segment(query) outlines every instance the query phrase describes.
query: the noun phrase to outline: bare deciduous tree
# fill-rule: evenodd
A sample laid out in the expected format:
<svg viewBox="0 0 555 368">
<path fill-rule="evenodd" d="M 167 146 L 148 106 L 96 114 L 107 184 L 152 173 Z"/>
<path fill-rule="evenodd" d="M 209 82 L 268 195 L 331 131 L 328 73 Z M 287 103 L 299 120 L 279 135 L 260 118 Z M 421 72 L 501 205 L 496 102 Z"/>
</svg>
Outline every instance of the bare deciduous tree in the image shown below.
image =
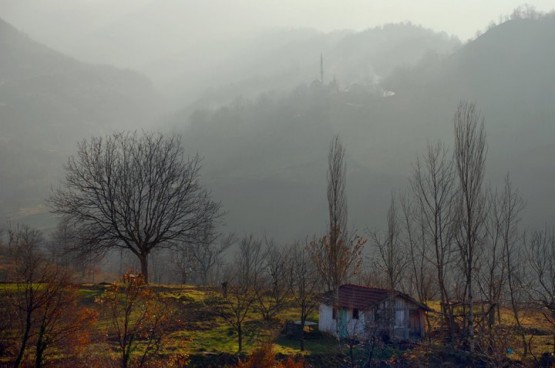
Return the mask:
<svg viewBox="0 0 555 368">
<path fill-rule="evenodd" d="M 99 302 L 109 324 L 107 328 L 107 335 L 113 338 L 117 343 L 120 364 L 122 368 L 133 367 L 144 367 L 149 359 L 159 352 L 164 343 L 164 339 L 171 332 L 170 325 L 175 325 L 176 321 L 172 317 L 174 310 L 146 284 L 143 275 L 124 274 L 121 282 L 113 283 L 100 298 Z"/>
<path fill-rule="evenodd" d="M 448 327 L 450 340 L 453 341 L 455 332 L 453 312 L 448 306 L 450 299 L 448 280 L 448 270 L 453 261 L 453 214 L 456 191 L 453 162 L 449 157 L 449 152 L 442 143 L 429 144 L 425 155 L 417 158 L 410 181 L 411 188 L 415 199 L 417 227 L 422 233 L 421 241 L 424 248 L 431 248 L 430 252 L 426 252 L 426 257 L 435 269 L 437 284 L 440 294 L 442 309 L 442 315 Z"/>
<path fill-rule="evenodd" d="M 263 255 L 262 242 L 250 235 L 244 237 L 239 244 L 239 249 L 234 262 L 229 278 L 225 283 L 224 297 L 225 301 L 222 315 L 228 323 L 237 333 L 238 343 L 238 351 L 241 352 L 243 348 L 244 322 L 248 314 L 251 310 L 257 298 L 257 290 L 260 286 L 260 278 L 262 274 L 263 260 Z"/>
<path fill-rule="evenodd" d="M 77 155 L 70 157 L 66 166 L 66 176 L 63 187 L 54 192 L 49 201 L 53 212 L 60 215 L 74 227 L 79 238 L 79 251 L 86 253 L 104 253 L 110 249 L 119 247 L 129 250 L 138 257 L 144 277 L 148 282 L 148 257 L 154 248 L 182 247 L 194 243 L 206 227 L 212 226 L 214 219 L 218 217 L 220 205 L 211 200 L 209 192 L 202 187 L 199 181 L 200 160 L 197 155 L 186 159 L 179 136 L 166 136 L 155 133 L 117 133 L 105 138 L 97 137 L 82 141 L 78 146 Z"/>
<path fill-rule="evenodd" d="M 195 262 L 192 255 L 192 248 L 186 248 L 176 251 L 171 260 L 171 264 L 173 265 L 173 270 L 175 273 L 177 282 L 184 284 L 190 282 L 192 274 L 196 272 L 195 267 Z"/>
<path fill-rule="evenodd" d="M 257 297 L 257 301 L 256 308 L 261 314 L 265 321 L 271 321 L 285 306 L 290 294 L 291 288 L 289 275 L 291 271 L 291 257 L 287 252 L 287 248 L 279 249 L 272 239 L 265 238 L 264 265 L 260 279 L 261 287 L 256 287 Z"/>
<path fill-rule="evenodd" d="M 329 223 L 328 233 L 323 238 L 315 239 L 309 245 L 309 251 L 321 277 L 328 290 L 335 290 L 342 284 L 358 272 L 361 264 L 361 254 L 365 241 L 360 236 L 347 234 L 347 225 L 346 171 L 345 150 L 338 135 L 331 141 L 328 158 L 327 192 Z"/>
<path fill-rule="evenodd" d="M 336 135 L 331 142 L 328 156 L 327 191 L 329 226 L 329 231 L 330 243 L 337 244 L 340 240 L 340 238 L 346 236 L 347 230 L 347 220 L 348 214 L 347 210 L 346 185 L 346 174 L 345 149 L 342 144 L 339 135 Z"/>
<path fill-rule="evenodd" d="M 59 221 L 54 231 L 50 235 L 45 247 L 48 252 L 48 256 L 49 260 L 73 271 L 75 276 L 79 275 L 81 282 L 86 279 L 88 275 L 92 275 L 94 280 L 94 274 L 101 260 L 100 255 L 91 253 L 73 252 L 72 249 L 76 249 L 79 240 L 75 230 L 68 222 L 63 220 Z"/>
<path fill-rule="evenodd" d="M 426 242 L 426 234 L 424 228 L 419 220 L 419 214 L 418 207 L 405 196 L 400 197 L 400 203 L 402 211 L 402 222 L 404 229 L 404 235 L 405 246 L 408 258 L 407 262 L 410 267 L 407 283 L 410 291 L 416 294 L 419 302 L 424 303 L 437 297 L 437 293 L 438 289 L 435 274 L 435 269 L 430 261 L 431 245 Z M 426 314 L 426 320 L 429 330 L 431 325 L 429 314 Z"/>
<path fill-rule="evenodd" d="M 299 308 L 300 322 L 301 324 L 300 329 L 301 333 L 300 340 L 300 349 L 304 352 L 304 329 L 307 319 L 311 312 L 317 308 L 318 304 L 317 296 L 321 291 L 320 281 L 317 270 L 311 260 L 305 246 L 297 244 L 290 249 L 291 257 L 291 262 L 290 283 L 296 306 Z"/>
<path fill-rule="evenodd" d="M 193 244 L 190 254 L 201 285 L 207 285 L 211 284 L 215 281 L 214 272 L 216 268 L 222 265 L 222 255 L 232 246 L 237 242 L 236 235 L 232 233 L 225 235 L 215 235 L 212 229 L 207 229 L 200 242 Z"/>
<path fill-rule="evenodd" d="M 42 291 L 37 285 L 45 280 L 43 280 L 45 273 L 41 271 L 44 265 L 44 261 L 39 248 L 43 240 L 42 234 L 37 230 L 24 226 L 18 229 L 9 231 L 9 250 L 13 255 L 15 266 L 13 278 L 16 282 L 17 291 L 14 293 L 12 303 L 18 311 L 17 315 L 18 319 L 20 341 L 17 345 L 17 355 L 14 363 L 14 367 L 19 367 L 23 363 L 24 355 L 28 347 L 30 340 L 34 333 L 33 328 L 35 324 L 36 314 L 45 302 L 45 296 Z"/>
<path fill-rule="evenodd" d="M 526 244 L 528 263 L 528 272 L 530 272 L 530 279 L 529 296 L 534 302 L 542 313 L 546 322 L 551 326 L 553 333 L 553 341 L 555 344 L 555 230 L 544 228 L 546 229 L 535 231 L 532 235 L 530 241 Z"/>
<path fill-rule="evenodd" d="M 483 287 L 483 292 L 487 299 L 498 306 L 498 319 L 500 319 L 499 308 L 504 290 L 507 286 L 511 295 L 511 290 L 515 291 L 516 286 L 514 277 L 516 277 L 514 271 L 516 251 L 516 243 L 519 239 L 518 226 L 520 219 L 519 215 L 524 206 L 523 201 L 513 187 L 510 178 L 506 176 L 502 192 L 494 191 L 488 191 L 488 213 L 486 225 L 486 238 L 482 273 Z M 518 320 L 518 316 L 514 317 Z"/>
<path fill-rule="evenodd" d="M 524 202 L 517 190 L 514 189 L 511 181 L 508 175 L 506 177 L 503 191 L 498 198 L 496 202 L 495 211 L 498 219 L 495 223 L 499 225 L 503 250 L 505 257 L 507 280 L 507 284 L 510 304 L 517 327 L 517 334 L 520 335 L 523 347 L 523 355 L 526 356 L 528 352 L 528 346 L 526 342 L 525 330 L 523 328 L 520 314 L 519 305 L 523 289 L 523 275 L 521 262 L 525 259 L 517 246 L 520 238 L 518 227 L 520 220 L 520 214 L 524 207 Z"/>
<path fill-rule="evenodd" d="M 400 239 L 401 233 L 401 227 L 397 213 L 397 208 L 394 197 L 392 195 L 390 205 L 387 216 L 387 230 L 386 235 L 382 236 L 376 232 L 370 234 L 378 250 L 379 258 L 377 264 L 382 273 L 386 275 L 387 288 L 393 290 L 400 287 L 407 260 L 407 256 L 403 245 Z"/>
<path fill-rule="evenodd" d="M 459 104 L 454 118 L 455 144 L 454 157 L 458 182 L 459 194 L 457 213 L 457 225 L 458 229 L 456 237 L 460 255 L 460 262 L 465 278 L 464 292 L 466 308 L 465 324 L 469 349 L 472 354 L 475 348 L 474 333 L 474 303 L 475 269 L 478 256 L 483 240 L 486 211 L 483 187 L 483 182 L 485 171 L 486 149 L 486 139 L 484 125 L 484 119 L 478 111 L 474 103 L 464 101 Z"/>
<path fill-rule="evenodd" d="M 15 284 L 15 290 L 8 294 L 6 306 L 11 312 L 11 326 L 8 326 L 8 331 L 16 332 L 17 340 L 15 346 L 16 355 L 13 364 L 15 368 L 24 365 L 32 350 L 34 354 L 34 367 L 43 367 L 49 353 L 56 351 L 57 353 L 74 351 L 86 339 L 92 324 L 96 319 L 96 312 L 90 309 L 79 306 L 77 289 L 71 284 L 71 275 L 66 269 L 48 262 L 41 248 L 43 241 L 42 235 L 39 231 L 25 226 L 9 231 L 11 253 L 14 263 L 11 278 Z"/>
</svg>

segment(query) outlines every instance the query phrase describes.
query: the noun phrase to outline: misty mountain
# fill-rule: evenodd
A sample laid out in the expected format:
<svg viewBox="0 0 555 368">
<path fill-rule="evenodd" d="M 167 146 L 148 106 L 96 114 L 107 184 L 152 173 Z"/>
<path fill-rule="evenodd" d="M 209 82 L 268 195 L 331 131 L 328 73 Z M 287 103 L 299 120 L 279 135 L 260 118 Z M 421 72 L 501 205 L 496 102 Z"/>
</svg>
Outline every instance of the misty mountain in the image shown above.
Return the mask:
<svg viewBox="0 0 555 368">
<path fill-rule="evenodd" d="M 36 208 L 42 203 L 49 192 L 51 186 L 58 182 L 62 166 L 70 152 L 74 151 L 77 141 L 87 136 L 103 134 L 114 129 L 141 129 L 159 113 L 158 97 L 149 80 L 136 72 L 118 69 L 108 66 L 86 64 L 64 55 L 34 41 L 4 21 L 0 20 L 0 179 L 2 185 L 0 199 L 2 216 L 19 217 L 14 211 L 26 208 L 31 212 L 42 212 Z"/>
<path fill-rule="evenodd" d="M 546 16 L 539 19 L 514 19 L 493 28 L 449 55 L 429 53 L 418 64 L 396 68 L 376 86 L 359 82 L 346 86 L 340 79 L 334 82 L 303 84 L 289 92 L 264 93 L 253 99 L 237 99 L 225 107 L 200 109 L 191 115 L 190 126 L 184 128 L 187 149 L 200 152 L 205 158 L 204 167 L 205 179 L 228 211 L 227 224 L 236 230 L 266 232 L 282 239 L 300 239 L 324 229 L 326 218 L 325 194 L 327 149 L 332 135 L 339 132 L 347 149 L 349 210 L 352 225 L 360 230 L 379 228 L 383 225 L 391 191 L 404 190 L 416 155 L 424 152 L 427 142 L 441 139 L 452 146 L 453 115 L 461 98 L 475 101 L 485 117 L 488 140 L 487 180 L 494 188 L 508 171 L 527 203 L 524 224 L 540 226 L 555 219 L 555 190 L 552 186 L 555 176 L 550 159 L 554 156 L 555 76 L 551 34 L 555 34 L 555 17 Z M 180 116 L 173 121 L 173 125 L 184 124 Z"/>
<path fill-rule="evenodd" d="M 460 47 L 460 40 L 408 23 L 404 24 L 391 24 L 359 32 L 339 31 L 324 33 L 308 29 L 274 30 L 248 37 L 238 36 L 226 42 L 221 39 L 182 51 L 145 66 L 142 70 L 158 82 L 159 86 L 180 101 L 196 100 L 196 106 L 208 106 L 229 102 L 231 97 L 239 95 L 248 98 L 255 98 L 259 93 L 271 90 L 284 92 L 313 79 L 320 79 L 320 58 L 322 54 L 324 67 L 324 82 L 339 80 L 344 87 L 355 83 L 373 85 L 397 67 L 412 65 L 429 53 L 440 54 L 449 54 Z"/>
<path fill-rule="evenodd" d="M 551 46 L 555 27 L 555 16 L 551 14 L 535 19 L 514 19 L 493 28 L 449 57 L 430 59 L 409 70 L 401 71 L 384 82 L 384 88 L 394 90 L 403 104 L 417 111 L 419 106 L 434 106 L 427 119 L 428 131 L 442 131 L 444 117 L 452 113 L 457 100 L 463 98 L 477 102 L 485 116 L 488 135 L 488 172 L 497 178 L 509 171 L 528 203 L 527 209 L 534 222 L 540 225 L 545 221 L 550 222 L 554 220 L 552 183 L 555 178 L 551 161 L 555 154 L 555 145 L 552 138 L 555 134 L 554 118 L 555 114 L 555 52 Z M 425 121 L 423 114 L 418 120 Z"/>
<path fill-rule="evenodd" d="M 324 230 L 326 219 L 325 187 L 328 143 L 334 134 L 340 133 L 347 149 L 349 207 L 351 224 L 359 230 L 381 228 L 392 191 L 405 189 L 415 155 L 423 152 L 428 141 L 439 139 L 452 144 L 452 116 L 460 99 L 475 100 L 485 116 L 488 139 L 488 180 L 495 186 L 508 170 L 527 202 L 527 224 L 555 221 L 551 166 L 555 86 L 554 59 L 550 36 L 555 30 L 553 16 L 536 19 L 515 19 L 492 28 L 481 36 L 461 46 L 458 40 L 409 24 L 378 27 L 361 32 L 343 31 L 323 33 L 305 29 L 277 30 L 223 44 L 217 40 L 173 51 L 173 57 L 163 53 L 142 67 L 181 109 L 165 120 L 167 128 L 183 131 L 186 152 L 204 156 L 202 178 L 227 210 L 226 227 L 241 232 L 265 232 L 280 239 L 300 239 Z M 147 78 L 136 72 L 103 65 L 86 64 L 36 42 L 4 22 L 0 22 L 0 171 L 2 216 L 30 221 L 46 210 L 39 206 L 63 173 L 61 167 L 80 139 L 118 129 L 131 129 L 145 126 L 160 114 L 158 95 Z M 320 53 L 324 60 L 324 84 L 320 80 Z"/>
<path fill-rule="evenodd" d="M 374 73 L 383 77 L 384 69 L 418 60 L 428 49 L 439 52 L 450 51 L 461 44 L 457 39 L 413 25 L 390 25 L 372 28 L 362 32 L 345 30 L 326 33 L 310 29 L 312 22 L 307 22 L 299 28 L 288 21 L 277 21 L 281 17 L 294 18 L 300 14 L 289 14 L 288 5 L 282 2 L 267 4 L 251 1 L 234 3 L 209 0 L 198 2 L 175 0 L 156 1 L 150 0 L 121 0 L 116 3 L 106 0 L 79 2 L 68 0 L 51 0 L 45 3 L 31 0 L 5 0 L 0 3 L 0 8 L 12 22 L 29 31 L 36 38 L 82 60 L 138 70 L 147 75 L 178 107 L 195 100 L 208 90 L 211 98 L 218 98 L 218 103 L 229 101 L 228 96 L 242 95 L 248 98 L 268 89 L 290 89 L 298 84 L 319 76 L 319 55 L 324 54 L 329 80 L 335 75 L 344 82 L 350 82 L 354 78 L 374 78 Z M 329 7 L 311 8 L 295 1 L 295 7 L 304 8 L 315 20 L 319 11 Z M 352 19 L 342 27 L 360 29 L 365 23 L 352 24 Z M 376 22 L 371 20 L 377 13 L 367 16 L 368 25 Z M 332 15 L 332 19 L 345 18 L 343 14 Z"/>
</svg>

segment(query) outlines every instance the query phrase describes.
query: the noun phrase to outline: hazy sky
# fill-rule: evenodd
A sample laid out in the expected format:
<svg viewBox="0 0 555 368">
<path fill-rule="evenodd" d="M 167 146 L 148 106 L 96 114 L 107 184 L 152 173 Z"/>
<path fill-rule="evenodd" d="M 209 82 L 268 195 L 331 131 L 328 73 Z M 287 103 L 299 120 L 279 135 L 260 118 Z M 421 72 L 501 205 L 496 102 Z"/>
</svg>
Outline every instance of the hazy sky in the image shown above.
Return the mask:
<svg viewBox="0 0 555 368">
<path fill-rule="evenodd" d="M 121 18 L 143 12 L 154 12 L 162 14 L 167 9 L 167 19 L 160 26 L 183 27 L 189 31 L 198 28 L 204 31 L 208 29 L 216 33 L 223 32 L 243 31 L 253 27 L 307 27 L 325 31 L 337 29 L 362 29 L 392 22 L 409 21 L 440 31 L 455 35 L 465 40 L 474 35 L 478 29 L 484 29 L 491 20 L 498 20 L 500 15 L 508 15 L 517 7 L 523 4 L 521 0 L 319 0 L 0 0 L 0 16 L 38 38 L 70 37 L 67 31 L 74 27 L 81 27 L 83 33 L 92 32 Z M 555 7 L 553 0 L 535 0 L 527 3 L 542 11 L 549 11 Z"/>
<path fill-rule="evenodd" d="M 305 26 L 327 31 L 340 28 L 362 29 L 392 22 L 410 21 L 433 29 L 455 35 L 465 40 L 474 35 L 478 29 L 484 29 L 490 21 L 498 19 L 500 15 L 508 15 L 517 7 L 524 3 L 520 0 L 417 0 L 302 0 L 256 1 L 244 0 L 239 2 L 244 13 L 253 23 L 263 24 L 267 19 L 269 24 L 284 26 Z M 540 0 L 527 3 L 542 11 L 549 11 L 555 7 L 555 3 L 551 0 Z"/>
</svg>

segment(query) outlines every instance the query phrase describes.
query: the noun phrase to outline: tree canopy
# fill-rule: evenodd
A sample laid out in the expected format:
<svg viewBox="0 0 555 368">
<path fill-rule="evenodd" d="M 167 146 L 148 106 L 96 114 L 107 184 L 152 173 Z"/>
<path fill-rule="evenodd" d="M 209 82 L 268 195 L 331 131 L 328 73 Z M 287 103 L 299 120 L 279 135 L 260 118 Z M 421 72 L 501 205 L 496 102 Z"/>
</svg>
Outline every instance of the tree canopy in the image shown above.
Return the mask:
<svg viewBox="0 0 555 368">
<path fill-rule="evenodd" d="M 212 200 L 210 193 L 199 182 L 200 159 L 198 155 L 190 157 L 185 156 L 180 136 L 174 135 L 166 136 L 159 133 L 146 133 L 140 134 L 136 133 L 117 133 L 104 137 L 96 137 L 80 142 L 76 156 L 70 157 L 65 168 L 66 176 L 62 186 L 51 195 L 49 202 L 54 213 L 61 215 L 74 229 L 78 251 L 90 254 L 102 254 L 113 248 L 126 248 L 140 259 L 142 275 L 148 280 L 148 255 L 156 248 L 182 247 L 195 243 L 206 228 L 211 228 L 220 211 L 220 204 Z"/>
</svg>

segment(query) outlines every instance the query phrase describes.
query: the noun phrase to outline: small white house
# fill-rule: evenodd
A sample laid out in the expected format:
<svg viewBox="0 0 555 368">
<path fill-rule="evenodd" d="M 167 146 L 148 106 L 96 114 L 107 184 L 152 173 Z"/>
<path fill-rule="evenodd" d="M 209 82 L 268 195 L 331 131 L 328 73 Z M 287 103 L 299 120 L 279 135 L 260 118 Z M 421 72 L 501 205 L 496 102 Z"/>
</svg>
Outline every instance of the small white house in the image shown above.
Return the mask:
<svg viewBox="0 0 555 368">
<path fill-rule="evenodd" d="M 319 330 L 343 338 L 361 338 L 375 334 L 386 335 L 391 338 L 403 340 L 423 338 L 425 333 L 425 313 L 431 309 L 407 295 L 398 291 L 347 284 L 340 286 L 337 293 L 328 293 L 323 296 L 319 309 Z"/>
</svg>

